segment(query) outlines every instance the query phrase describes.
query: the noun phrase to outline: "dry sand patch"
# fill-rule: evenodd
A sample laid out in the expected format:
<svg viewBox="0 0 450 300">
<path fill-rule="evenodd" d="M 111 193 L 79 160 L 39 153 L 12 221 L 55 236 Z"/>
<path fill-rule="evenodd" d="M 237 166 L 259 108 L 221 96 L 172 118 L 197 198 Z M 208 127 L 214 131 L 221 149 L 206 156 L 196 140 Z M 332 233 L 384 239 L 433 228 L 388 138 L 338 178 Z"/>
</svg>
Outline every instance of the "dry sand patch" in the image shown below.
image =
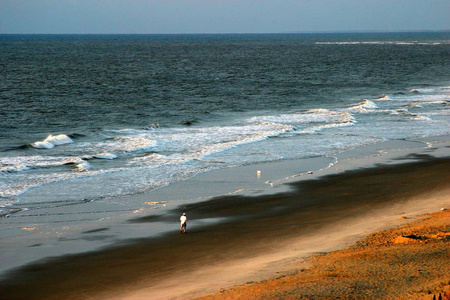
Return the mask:
<svg viewBox="0 0 450 300">
<path fill-rule="evenodd" d="M 203 300 L 216 299 L 431 299 L 435 298 L 450 299 L 450 211 L 444 211 L 427 215 L 417 221 L 400 228 L 386 230 L 372 234 L 352 247 L 342 250 L 316 255 L 311 259 L 312 268 L 299 270 L 294 274 L 257 283 L 251 283 L 211 296 L 199 298 Z M 412 240 L 406 243 L 400 242 L 398 238 Z"/>
</svg>

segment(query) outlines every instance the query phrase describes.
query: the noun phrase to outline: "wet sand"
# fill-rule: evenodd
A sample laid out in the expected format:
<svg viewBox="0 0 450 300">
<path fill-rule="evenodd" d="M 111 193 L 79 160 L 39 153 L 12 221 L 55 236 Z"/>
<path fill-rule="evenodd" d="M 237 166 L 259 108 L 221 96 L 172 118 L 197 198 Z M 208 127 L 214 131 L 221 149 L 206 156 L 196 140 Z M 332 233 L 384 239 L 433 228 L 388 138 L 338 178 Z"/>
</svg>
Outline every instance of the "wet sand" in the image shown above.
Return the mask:
<svg viewBox="0 0 450 300">
<path fill-rule="evenodd" d="M 1 296 L 7 299 L 190 299 L 210 294 L 250 281 L 262 280 L 308 267 L 311 263 L 308 259 L 311 253 L 337 250 L 359 239 L 368 233 L 410 221 L 407 217 L 448 204 L 450 159 L 423 155 L 409 158 L 404 164 L 374 166 L 370 168 L 362 168 L 325 176 L 310 180 L 290 183 L 292 189 L 282 193 L 260 196 L 225 196 L 202 202 L 184 205 L 182 209 L 188 214 L 188 219 L 221 219 L 220 224 L 199 226 L 184 235 L 174 232 L 157 237 L 128 240 L 119 245 L 90 252 L 45 259 L 11 271 L 0 283 Z M 145 216 L 129 220 L 130 224 L 160 222 L 172 223 L 180 214 L 179 206 L 160 216 Z"/>
</svg>

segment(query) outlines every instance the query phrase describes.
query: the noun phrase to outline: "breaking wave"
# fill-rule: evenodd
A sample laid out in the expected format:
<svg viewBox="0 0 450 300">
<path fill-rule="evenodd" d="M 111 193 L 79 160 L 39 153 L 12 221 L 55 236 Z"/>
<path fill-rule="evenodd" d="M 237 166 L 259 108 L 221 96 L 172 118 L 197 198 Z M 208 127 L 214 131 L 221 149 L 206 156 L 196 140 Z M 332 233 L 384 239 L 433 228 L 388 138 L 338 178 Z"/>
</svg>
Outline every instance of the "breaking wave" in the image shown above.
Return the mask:
<svg viewBox="0 0 450 300">
<path fill-rule="evenodd" d="M 305 156 L 322 155 L 336 151 L 388 138 L 406 138 L 411 136 L 411 132 L 418 136 L 447 133 L 445 117 L 449 115 L 449 88 L 419 89 L 415 92 L 409 89 L 403 93 L 385 94 L 371 98 L 344 102 L 341 107 L 333 107 L 327 103 L 321 108 L 306 109 L 290 112 L 271 113 L 227 119 L 226 123 L 206 125 L 200 123 L 193 126 L 155 126 L 151 128 L 127 128 L 116 130 L 105 130 L 76 137 L 64 135 L 49 135 L 46 139 L 32 143 L 25 149 L 13 149 L 0 158 L 0 196 L 11 197 L 38 186 L 50 190 L 52 186 L 72 185 L 74 190 L 84 185 L 83 192 L 92 197 L 112 196 L 147 190 L 165 185 L 213 168 Z M 37 151 L 32 149 L 55 149 L 48 151 Z"/>
<path fill-rule="evenodd" d="M 55 147 L 56 146 L 66 144 L 73 143 L 72 139 L 68 136 L 64 134 L 59 134 L 61 135 L 49 135 L 47 138 L 42 141 L 38 141 L 31 144 L 32 147 L 40 149 L 50 149 Z"/>
<path fill-rule="evenodd" d="M 378 106 L 372 101 L 365 99 L 364 100 L 356 105 L 349 108 L 349 110 L 353 110 L 361 112 L 367 112 L 374 111 L 372 110 L 378 108 Z"/>
</svg>

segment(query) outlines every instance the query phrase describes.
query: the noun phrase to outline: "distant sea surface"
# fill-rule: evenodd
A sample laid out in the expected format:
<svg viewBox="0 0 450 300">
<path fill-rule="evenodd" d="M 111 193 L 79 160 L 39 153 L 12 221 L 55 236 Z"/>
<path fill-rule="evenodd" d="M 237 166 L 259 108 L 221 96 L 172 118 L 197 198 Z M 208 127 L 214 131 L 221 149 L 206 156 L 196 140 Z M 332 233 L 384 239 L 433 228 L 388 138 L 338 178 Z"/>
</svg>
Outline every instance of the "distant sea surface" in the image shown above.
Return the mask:
<svg viewBox="0 0 450 300">
<path fill-rule="evenodd" d="M 261 35 L 0 35 L 0 216 L 11 215 L 27 208 L 27 200 L 34 209 L 45 208 L 49 203 L 74 204 L 149 191 L 209 170 L 255 163 L 326 156 L 357 147 L 391 139 L 409 139 L 450 133 L 450 32 L 430 33 L 287 34 Z M 13 207 L 18 203 L 22 204 L 20 209 Z"/>
</svg>

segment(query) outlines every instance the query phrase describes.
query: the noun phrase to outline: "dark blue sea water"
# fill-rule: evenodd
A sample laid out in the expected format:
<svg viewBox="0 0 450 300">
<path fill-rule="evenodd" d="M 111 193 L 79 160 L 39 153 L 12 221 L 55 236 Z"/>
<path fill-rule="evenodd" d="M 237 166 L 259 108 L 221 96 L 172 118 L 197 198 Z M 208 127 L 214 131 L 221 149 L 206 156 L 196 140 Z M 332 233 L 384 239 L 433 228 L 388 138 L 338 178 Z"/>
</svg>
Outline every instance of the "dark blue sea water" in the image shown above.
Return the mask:
<svg viewBox="0 0 450 300">
<path fill-rule="evenodd" d="M 149 191 L 212 169 L 271 161 L 326 156 L 352 148 L 391 139 L 408 139 L 449 133 L 450 67 L 450 34 L 446 32 L 434 33 L 281 34 L 269 35 L 0 35 L 0 204 L 4 216 L 24 209 L 27 202 L 40 203 L 56 201 L 84 202 Z M 20 210 L 10 206 L 18 203 L 22 205 Z"/>
</svg>

